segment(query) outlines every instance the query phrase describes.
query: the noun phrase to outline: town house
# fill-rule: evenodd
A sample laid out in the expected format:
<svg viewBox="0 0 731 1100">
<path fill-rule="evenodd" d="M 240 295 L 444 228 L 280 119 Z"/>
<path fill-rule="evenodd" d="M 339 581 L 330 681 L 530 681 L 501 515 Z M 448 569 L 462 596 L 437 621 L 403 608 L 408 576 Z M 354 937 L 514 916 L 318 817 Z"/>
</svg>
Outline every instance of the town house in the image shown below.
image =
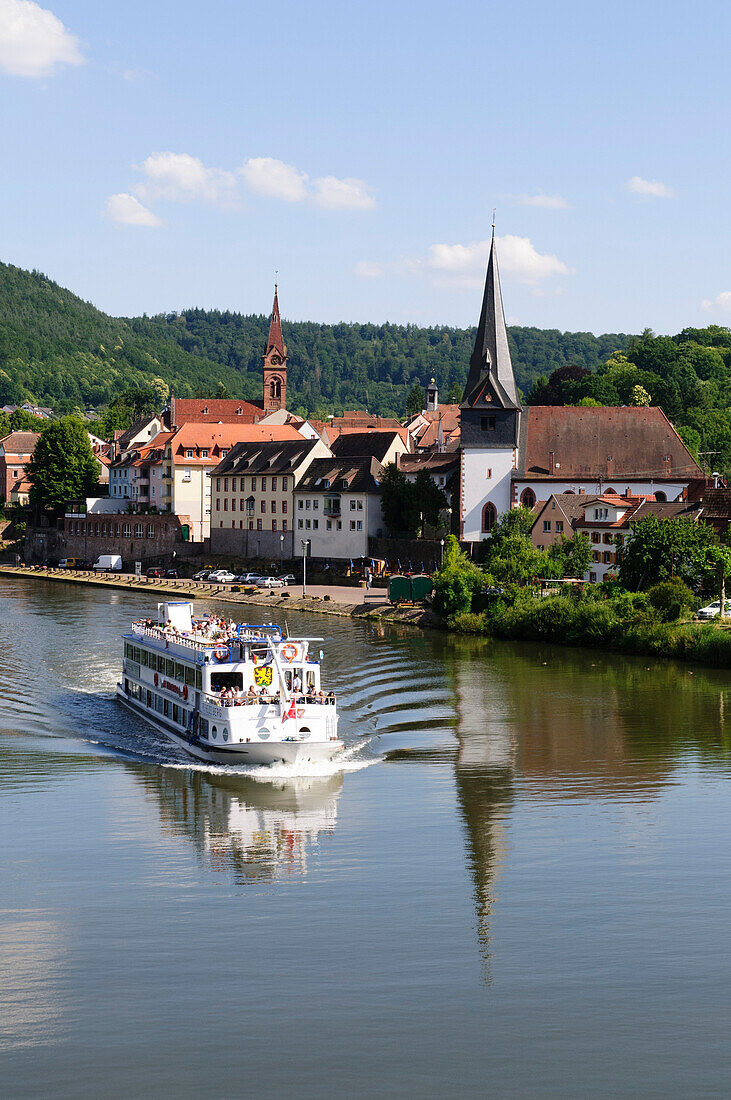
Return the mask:
<svg viewBox="0 0 731 1100">
<path fill-rule="evenodd" d="M 314 558 L 343 562 L 369 554 L 369 537 L 382 537 L 384 533 L 381 506 L 381 487 L 385 467 L 374 458 L 349 459 L 335 458 L 320 458 L 311 463 L 294 490 L 295 512 L 294 550 L 298 553 L 303 540 L 309 540 L 309 553 Z"/>
</svg>

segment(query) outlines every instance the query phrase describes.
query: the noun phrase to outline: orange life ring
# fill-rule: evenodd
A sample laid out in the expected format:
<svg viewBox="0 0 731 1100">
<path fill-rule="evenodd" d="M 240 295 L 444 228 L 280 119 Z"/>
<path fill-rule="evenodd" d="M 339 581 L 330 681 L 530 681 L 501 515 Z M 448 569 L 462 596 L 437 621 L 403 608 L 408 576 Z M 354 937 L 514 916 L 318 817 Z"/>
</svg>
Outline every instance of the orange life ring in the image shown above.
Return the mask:
<svg viewBox="0 0 731 1100">
<path fill-rule="evenodd" d="M 282 651 L 282 655 L 290 664 L 297 656 L 297 647 L 291 644 L 288 644 L 283 647 Z"/>
<path fill-rule="evenodd" d="M 215 655 L 216 659 L 220 662 L 226 661 L 230 655 L 230 651 L 228 646 L 222 645 L 215 648 Z"/>
<path fill-rule="evenodd" d="M 158 674 L 156 671 L 154 674 L 154 685 L 157 686 L 158 686 Z"/>
<path fill-rule="evenodd" d="M 183 686 L 183 688 L 182 695 L 184 700 L 187 700 L 188 696 L 188 688 L 187 684 Z"/>
</svg>

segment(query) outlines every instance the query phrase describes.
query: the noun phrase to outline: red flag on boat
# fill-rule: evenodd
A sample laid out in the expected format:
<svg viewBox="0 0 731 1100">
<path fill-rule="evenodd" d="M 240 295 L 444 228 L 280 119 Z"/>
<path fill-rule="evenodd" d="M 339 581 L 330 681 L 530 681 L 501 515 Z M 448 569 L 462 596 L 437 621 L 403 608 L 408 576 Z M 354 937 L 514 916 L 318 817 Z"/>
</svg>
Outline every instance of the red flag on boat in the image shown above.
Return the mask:
<svg viewBox="0 0 731 1100">
<path fill-rule="evenodd" d="M 286 721 L 289 718 L 297 718 L 296 700 L 294 696 L 293 697 L 289 709 L 282 717 L 282 722 Z"/>
</svg>

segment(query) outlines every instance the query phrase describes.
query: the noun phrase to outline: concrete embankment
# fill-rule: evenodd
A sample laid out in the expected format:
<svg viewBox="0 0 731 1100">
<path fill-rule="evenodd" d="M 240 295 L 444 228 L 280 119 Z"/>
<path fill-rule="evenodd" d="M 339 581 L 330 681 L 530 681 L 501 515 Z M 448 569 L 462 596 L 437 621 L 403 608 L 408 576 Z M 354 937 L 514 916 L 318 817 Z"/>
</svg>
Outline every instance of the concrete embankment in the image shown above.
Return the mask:
<svg viewBox="0 0 731 1100">
<path fill-rule="evenodd" d="M 431 613 L 422 607 L 394 607 L 389 604 L 383 590 L 373 589 L 368 593 L 364 589 L 340 586 L 314 586 L 303 599 L 300 586 L 282 590 L 234 589 L 230 586 L 184 579 L 149 578 L 133 574 L 99 573 L 47 567 L 31 567 L 0 564 L 0 577 L 10 577 L 142 592 L 159 598 L 201 600 L 265 607 L 273 612 L 294 611 L 347 617 L 362 618 L 421 627 L 433 625 Z"/>
</svg>

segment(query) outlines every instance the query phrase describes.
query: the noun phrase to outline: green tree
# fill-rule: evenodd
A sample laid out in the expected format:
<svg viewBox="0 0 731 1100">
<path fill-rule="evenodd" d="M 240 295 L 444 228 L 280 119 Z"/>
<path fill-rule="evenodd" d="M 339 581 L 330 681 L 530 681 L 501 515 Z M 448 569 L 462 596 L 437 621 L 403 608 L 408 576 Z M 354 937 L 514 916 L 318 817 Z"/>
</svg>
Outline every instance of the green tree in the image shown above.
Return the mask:
<svg viewBox="0 0 731 1100">
<path fill-rule="evenodd" d="M 433 578 L 434 591 L 433 602 L 435 610 L 445 619 L 470 610 L 473 594 L 482 585 L 483 575 L 480 569 L 473 564 L 461 548 L 456 537 L 450 534 L 446 541 L 442 565 Z"/>
<path fill-rule="evenodd" d="M 651 396 L 643 386 L 638 384 L 633 387 L 631 393 L 631 405 L 639 407 L 647 407 L 651 405 L 652 401 Z"/>
<path fill-rule="evenodd" d="M 420 470 L 412 486 L 413 506 L 419 508 L 424 524 L 435 530 L 442 526 L 441 512 L 449 506 L 445 493 L 439 488 L 426 470 Z"/>
<path fill-rule="evenodd" d="M 92 452 L 89 436 L 84 423 L 74 417 L 63 417 L 50 423 L 38 441 L 30 461 L 26 468 L 32 483 L 30 497 L 32 503 L 43 508 L 56 508 L 71 500 L 85 496 L 93 490 L 98 482 L 100 467 Z"/>
<path fill-rule="evenodd" d="M 695 588 L 708 574 L 708 553 L 715 542 L 715 534 L 710 527 L 702 523 L 696 523 L 685 517 L 669 520 L 650 515 L 634 524 L 623 545 L 618 548 L 619 579 L 623 586 L 635 591 L 646 589 L 662 581 L 678 578 Z"/>
<path fill-rule="evenodd" d="M 562 537 L 549 548 L 548 553 L 549 557 L 558 563 L 561 570 L 561 577 L 583 579 L 593 560 L 593 549 L 589 538 L 584 532 L 578 532 L 570 538 Z"/>
<path fill-rule="evenodd" d="M 453 383 L 449 390 L 447 397 L 447 404 L 461 404 L 463 393 L 463 387 L 457 383 Z"/>
<path fill-rule="evenodd" d="M 422 388 L 418 383 L 414 383 L 408 393 L 406 400 L 406 415 L 409 416 L 421 412 L 424 408 L 424 392 Z"/>
<path fill-rule="evenodd" d="M 414 491 L 415 487 L 393 463 L 388 463 L 385 468 L 384 476 L 381 482 L 381 501 L 383 518 L 390 537 L 415 538 L 420 524 L 420 508 Z"/>
</svg>

